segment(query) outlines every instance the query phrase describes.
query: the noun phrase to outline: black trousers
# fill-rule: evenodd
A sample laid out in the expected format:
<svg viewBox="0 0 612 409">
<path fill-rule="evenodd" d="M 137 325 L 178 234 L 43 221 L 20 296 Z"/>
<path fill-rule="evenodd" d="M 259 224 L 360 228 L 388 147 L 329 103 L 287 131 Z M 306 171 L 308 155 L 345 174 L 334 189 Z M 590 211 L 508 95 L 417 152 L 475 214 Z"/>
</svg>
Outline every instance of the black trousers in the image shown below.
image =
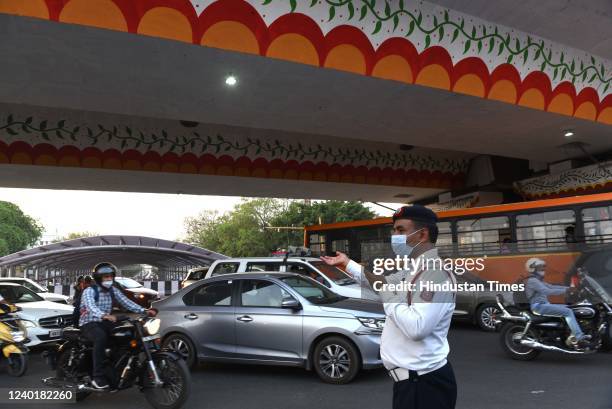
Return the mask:
<svg viewBox="0 0 612 409">
<path fill-rule="evenodd" d="M 393 409 L 454 409 L 456 404 L 457 390 L 456 382 L 453 370 L 451 364 L 447 363 L 446 365 L 439 369 L 421 376 L 417 376 L 415 372 L 411 371 L 409 379 L 399 382 L 394 382 L 393 393 Z"/>
<path fill-rule="evenodd" d="M 101 322 L 93 322 L 86 324 L 81 327 L 81 331 L 84 336 L 93 343 L 93 370 L 92 374 L 94 379 L 103 378 L 105 377 L 104 364 L 106 357 L 105 351 L 107 347 L 109 338 L 111 331 L 114 326 L 112 322 L 106 320 Z"/>
</svg>

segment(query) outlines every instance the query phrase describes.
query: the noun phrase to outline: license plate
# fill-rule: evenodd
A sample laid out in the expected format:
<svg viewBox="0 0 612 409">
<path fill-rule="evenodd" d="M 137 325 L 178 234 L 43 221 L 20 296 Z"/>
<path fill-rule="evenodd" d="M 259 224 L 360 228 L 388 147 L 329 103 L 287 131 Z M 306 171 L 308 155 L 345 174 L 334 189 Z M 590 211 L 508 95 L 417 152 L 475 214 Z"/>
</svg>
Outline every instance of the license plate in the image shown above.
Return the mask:
<svg viewBox="0 0 612 409">
<path fill-rule="evenodd" d="M 49 337 L 52 338 L 57 338 L 61 336 L 61 330 L 51 330 L 49 333 Z"/>
</svg>

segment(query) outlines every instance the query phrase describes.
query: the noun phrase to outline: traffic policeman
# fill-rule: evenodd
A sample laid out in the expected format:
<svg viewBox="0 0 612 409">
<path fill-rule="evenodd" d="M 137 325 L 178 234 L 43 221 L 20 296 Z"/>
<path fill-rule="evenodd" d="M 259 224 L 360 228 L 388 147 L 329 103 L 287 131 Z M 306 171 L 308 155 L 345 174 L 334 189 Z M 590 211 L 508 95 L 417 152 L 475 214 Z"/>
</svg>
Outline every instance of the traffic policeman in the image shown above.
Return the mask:
<svg viewBox="0 0 612 409">
<path fill-rule="evenodd" d="M 342 267 L 357 280 L 365 281 L 377 291 L 384 305 L 386 320 L 381 339 L 381 358 L 393 381 L 393 409 L 455 409 L 457 388 L 453 369 L 447 359 L 449 348 L 447 336 L 455 306 L 455 296 L 452 287 L 455 281 L 452 273 L 444 270 L 435 245 L 438 233 L 436 214 L 425 206 L 415 205 L 401 207 L 394 213 L 391 246 L 397 256 L 409 258 L 420 263 L 410 263 L 414 267 L 397 271 L 387 275 L 376 275 L 349 259 L 346 254 L 339 252 L 333 257 L 321 257 L 326 263 Z M 396 291 L 402 282 L 411 284 L 403 286 L 409 291 Z M 449 290 L 435 291 L 431 288 L 450 288 Z"/>
</svg>

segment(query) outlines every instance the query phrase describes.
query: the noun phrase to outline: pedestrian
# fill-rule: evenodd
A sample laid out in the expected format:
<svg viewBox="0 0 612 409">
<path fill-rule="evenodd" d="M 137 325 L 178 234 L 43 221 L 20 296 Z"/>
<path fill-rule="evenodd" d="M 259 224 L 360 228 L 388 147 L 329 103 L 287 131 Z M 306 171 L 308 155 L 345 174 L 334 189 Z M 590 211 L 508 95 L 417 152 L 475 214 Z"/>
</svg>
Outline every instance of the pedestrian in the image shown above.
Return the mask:
<svg viewBox="0 0 612 409">
<path fill-rule="evenodd" d="M 393 409 L 455 409 L 457 389 L 454 373 L 451 365 L 448 361 L 449 346 L 447 336 L 455 306 L 455 294 L 451 291 L 434 291 L 421 286 L 427 284 L 456 284 L 452 273 L 444 270 L 435 245 L 438 233 L 437 218 L 434 212 L 424 206 L 414 205 L 401 207 L 394 213 L 391 246 L 396 256 L 420 262 L 419 267 L 395 271 L 390 274 L 376 275 L 348 258 L 346 254 L 337 251 L 334 257 L 320 257 L 328 264 L 342 267 L 357 280 L 366 281 L 381 296 L 386 316 L 385 326 L 382 333 L 380 350 L 383 363 L 394 382 L 393 391 Z M 381 284 L 388 285 L 408 282 L 413 286 L 411 290 L 399 293 L 395 290 L 381 290 Z"/>
</svg>

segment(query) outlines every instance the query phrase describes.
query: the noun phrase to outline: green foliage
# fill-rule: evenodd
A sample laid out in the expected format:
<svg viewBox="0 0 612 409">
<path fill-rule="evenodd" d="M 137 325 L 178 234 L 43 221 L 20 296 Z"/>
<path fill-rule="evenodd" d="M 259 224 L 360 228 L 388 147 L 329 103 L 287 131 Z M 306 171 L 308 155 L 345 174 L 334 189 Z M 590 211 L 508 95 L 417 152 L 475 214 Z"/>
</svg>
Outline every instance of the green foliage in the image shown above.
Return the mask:
<svg viewBox="0 0 612 409">
<path fill-rule="evenodd" d="M 24 214 L 18 206 L 9 202 L 0 201 L 0 256 L 2 256 L 23 250 L 32 245 L 42 236 L 43 228 L 39 223 L 29 216 Z"/>
<path fill-rule="evenodd" d="M 285 248 L 289 245 L 298 246 L 303 245 L 303 227 L 309 225 L 373 218 L 376 214 L 360 203 L 354 202 L 329 201 L 312 203 L 264 198 L 258 199 L 244 200 L 230 212 L 223 214 L 213 211 L 206 211 L 195 217 L 187 218 L 185 224 L 187 234 L 185 241 L 232 257 L 269 256 L 271 252 L 279 248 Z M 295 227 L 299 229 L 274 229 L 274 227 Z"/>
<path fill-rule="evenodd" d="M 80 238 L 84 238 L 98 236 L 98 233 L 86 231 L 82 231 L 84 232 L 71 232 L 64 236 L 53 241 L 54 243 L 57 242 L 61 242 Z"/>
</svg>

